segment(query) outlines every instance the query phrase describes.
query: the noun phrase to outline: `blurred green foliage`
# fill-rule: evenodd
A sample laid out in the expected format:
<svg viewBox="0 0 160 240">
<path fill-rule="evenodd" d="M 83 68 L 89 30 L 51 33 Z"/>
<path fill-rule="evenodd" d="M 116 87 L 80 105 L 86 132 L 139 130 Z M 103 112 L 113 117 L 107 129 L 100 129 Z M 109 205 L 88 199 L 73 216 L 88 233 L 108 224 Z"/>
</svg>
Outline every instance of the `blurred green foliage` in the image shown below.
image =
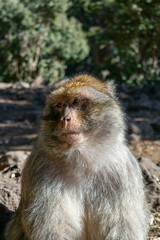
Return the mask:
<svg viewBox="0 0 160 240">
<path fill-rule="evenodd" d="M 48 79 L 53 82 L 65 75 L 65 71 L 67 64 L 69 64 L 83 60 L 88 54 L 89 50 L 88 43 L 85 32 L 82 29 L 82 24 L 75 18 L 68 18 L 66 11 L 71 4 L 65 0 L 49 0 L 45 1 L 39 0 L 34 1 L 26 0 L 2 0 L 0 3 L 0 55 L 1 62 L 0 67 L 0 81 L 11 81 L 24 80 L 30 82 L 32 82 L 36 77 L 41 76 Z"/>
<path fill-rule="evenodd" d="M 138 84 L 160 80 L 160 2 L 156 0 L 62 0 L 1 0 L 0 5 L 0 81 L 17 81 L 22 80 L 32 82 L 36 77 L 41 76 L 52 83 L 66 74 L 72 74 L 81 71 L 88 71 L 104 78 L 111 78 L 117 81 L 132 84 Z"/>
</svg>

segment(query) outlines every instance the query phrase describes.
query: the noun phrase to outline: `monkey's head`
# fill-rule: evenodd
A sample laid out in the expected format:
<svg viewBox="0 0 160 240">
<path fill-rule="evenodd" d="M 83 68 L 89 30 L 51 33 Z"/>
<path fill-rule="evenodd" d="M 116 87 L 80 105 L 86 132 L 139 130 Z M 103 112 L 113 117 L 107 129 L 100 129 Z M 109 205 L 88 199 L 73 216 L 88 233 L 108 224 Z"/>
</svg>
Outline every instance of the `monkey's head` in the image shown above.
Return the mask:
<svg viewBox="0 0 160 240">
<path fill-rule="evenodd" d="M 82 143 L 87 139 L 92 140 L 97 142 L 105 137 L 106 139 L 110 134 L 115 132 L 118 135 L 117 131 L 121 132 L 123 125 L 123 119 L 119 105 L 117 102 L 114 92 L 114 88 L 113 84 L 109 83 L 104 83 L 97 79 L 89 75 L 86 74 L 77 76 L 71 79 L 67 79 L 60 81 L 54 85 L 54 89 L 48 97 L 46 101 L 46 105 L 43 113 L 42 122 L 42 127 L 43 133 L 49 138 L 50 142 L 52 141 L 59 143 L 65 143 L 69 146 Z"/>
</svg>

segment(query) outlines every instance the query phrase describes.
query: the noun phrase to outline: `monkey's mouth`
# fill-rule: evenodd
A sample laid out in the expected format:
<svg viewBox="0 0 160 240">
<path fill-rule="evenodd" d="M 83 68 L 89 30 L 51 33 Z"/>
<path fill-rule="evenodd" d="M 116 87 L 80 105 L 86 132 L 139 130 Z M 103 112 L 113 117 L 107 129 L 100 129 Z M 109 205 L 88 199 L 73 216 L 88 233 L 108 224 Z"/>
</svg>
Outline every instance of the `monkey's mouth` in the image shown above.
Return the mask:
<svg viewBox="0 0 160 240">
<path fill-rule="evenodd" d="M 79 132 L 67 132 L 65 133 L 61 136 L 65 136 L 66 138 L 66 136 L 79 135 L 81 133 Z"/>
<path fill-rule="evenodd" d="M 66 143 L 72 144 L 74 142 L 80 141 L 82 137 L 82 133 L 80 132 L 76 132 L 72 131 L 70 132 L 66 132 L 61 135 L 61 136 Z"/>
</svg>

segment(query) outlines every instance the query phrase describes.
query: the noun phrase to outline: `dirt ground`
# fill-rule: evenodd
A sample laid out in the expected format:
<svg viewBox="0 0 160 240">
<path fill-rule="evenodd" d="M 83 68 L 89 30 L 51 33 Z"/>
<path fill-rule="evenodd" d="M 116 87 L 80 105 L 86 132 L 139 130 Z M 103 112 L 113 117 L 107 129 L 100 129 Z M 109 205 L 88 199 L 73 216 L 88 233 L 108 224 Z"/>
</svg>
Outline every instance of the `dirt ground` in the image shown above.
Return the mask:
<svg viewBox="0 0 160 240">
<path fill-rule="evenodd" d="M 36 138 L 40 123 L 41 114 L 43 107 L 45 97 L 49 89 L 45 87 L 37 88 L 30 88 L 23 83 L 15 84 L 8 84 L 0 83 L 0 203 L 4 205 L 11 210 L 15 211 L 19 203 L 20 195 L 20 186 L 21 174 L 24 163 L 32 148 L 32 145 Z M 127 134 L 129 142 L 129 146 L 131 150 L 138 159 L 145 158 L 149 159 L 154 165 L 150 164 L 148 168 L 144 166 L 144 176 L 152 168 L 154 169 L 154 173 L 150 177 L 151 181 L 146 183 L 153 187 L 149 189 L 152 208 L 151 225 L 148 240 L 160 240 L 160 120 L 160 86 L 156 87 L 134 88 L 123 86 L 119 90 L 119 95 L 128 117 L 127 118 Z M 154 182 L 158 185 L 153 186 Z"/>
</svg>

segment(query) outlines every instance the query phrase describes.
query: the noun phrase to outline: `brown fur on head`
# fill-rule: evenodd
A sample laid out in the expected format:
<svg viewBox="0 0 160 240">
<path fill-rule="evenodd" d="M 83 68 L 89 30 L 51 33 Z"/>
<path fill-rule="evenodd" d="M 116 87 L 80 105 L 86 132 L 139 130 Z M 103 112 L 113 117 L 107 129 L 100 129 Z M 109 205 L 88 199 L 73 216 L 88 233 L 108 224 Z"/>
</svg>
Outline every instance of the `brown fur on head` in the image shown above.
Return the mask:
<svg viewBox="0 0 160 240">
<path fill-rule="evenodd" d="M 47 99 L 46 104 L 46 108 L 44 109 L 43 120 L 43 130 L 47 130 L 51 135 L 49 136 L 60 143 L 64 142 L 70 145 L 77 143 L 83 142 L 85 137 L 90 136 L 90 133 L 92 133 L 92 137 L 99 130 L 105 133 L 108 125 L 107 132 L 113 123 L 110 119 L 111 113 L 115 118 L 115 123 L 123 128 L 123 123 L 119 120 L 121 113 L 119 105 L 115 99 L 113 89 L 113 87 L 111 91 L 110 83 L 105 83 L 89 75 L 85 74 L 86 75 L 80 75 L 73 78 L 60 81 L 61 82 L 56 83 L 53 90 Z"/>
</svg>

